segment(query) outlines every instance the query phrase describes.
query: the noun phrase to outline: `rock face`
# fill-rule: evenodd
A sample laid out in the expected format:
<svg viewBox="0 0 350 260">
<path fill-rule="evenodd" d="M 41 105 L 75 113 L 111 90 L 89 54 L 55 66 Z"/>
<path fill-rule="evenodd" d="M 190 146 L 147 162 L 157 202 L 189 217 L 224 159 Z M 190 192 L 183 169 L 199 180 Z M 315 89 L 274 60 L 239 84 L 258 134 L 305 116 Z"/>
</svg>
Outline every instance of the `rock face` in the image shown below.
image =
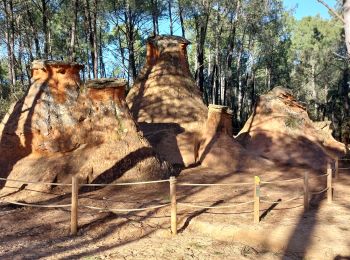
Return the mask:
<svg viewBox="0 0 350 260">
<path fill-rule="evenodd" d="M 237 136 L 237 140 L 252 153 L 272 160 L 283 164 L 302 165 L 306 165 L 316 169 L 324 169 L 327 160 L 342 152 L 342 144 L 329 137 L 325 138 L 325 135 L 318 129 L 314 125 L 308 116 L 306 108 L 295 99 L 289 90 L 277 87 L 265 95 L 260 96 L 254 112 L 248 120 L 243 128 Z"/>
<path fill-rule="evenodd" d="M 186 48 L 189 43 L 186 39 L 174 36 L 156 36 L 148 39 L 147 46 L 147 61 L 144 67 L 127 97 L 127 101 L 131 111 L 135 119 L 139 124 L 141 129 L 152 145 L 163 158 L 175 165 L 177 164 L 186 166 L 196 162 L 195 149 L 197 140 L 201 138 L 202 129 L 206 121 L 207 113 L 207 108 L 202 100 L 202 96 L 191 75 L 187 59 Z"/>
<path fill-rule="evenodd" d="M 205 125 L 203 138 L 200 144 L 199 155 L 199 162 L 204 166 L 218 170 L 230 172 L 228 171 L 246 170 L 254 168 L 266 169 L 274 164 L 267 160 L 251 154 L 240 144 L 233 137 L 232 132 L 232 113 L 226 106 L 214 105 L 209 105 L 208 117 Z"/>
<path fill-rule="evenodd" d="M 78 175 L 82 182 L 112 182 L 116 180 L 142 180 L 159 179 L 168 176 L 170 168 L 166 163 L 160 160 L 151 146 L 139 132 L 125 102 L 125 81 L 112 79 L 91 80 L 83 86 L 80 81 L 79 70 L 83 67 L 78 64 L 53 61 L 35 61 L 32 65 L 32 83 L 26 96 L 14 105 L 3 121 L 0 130 L 0 172 L 1 176 L 13 179 L 22 179 L 32 181 L 47 181 L 70 182 L 71 175 Z"/>
</svg>

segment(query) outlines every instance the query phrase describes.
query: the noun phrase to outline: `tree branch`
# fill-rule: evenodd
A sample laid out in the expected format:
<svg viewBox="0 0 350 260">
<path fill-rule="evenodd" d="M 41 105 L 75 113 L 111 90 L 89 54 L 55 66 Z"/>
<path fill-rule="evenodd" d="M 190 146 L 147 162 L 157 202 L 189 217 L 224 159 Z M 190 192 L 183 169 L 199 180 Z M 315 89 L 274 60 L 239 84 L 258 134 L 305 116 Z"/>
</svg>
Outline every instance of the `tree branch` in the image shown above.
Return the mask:
<svg viewBox="0 0 350 260">
<path fill-rule="evenodd" d="M 323 1 L 325 0 L 316 0 L 323 5 L 334 15 L 345 24 L 345 21 L 341 15 L 339 14 L 325 2 Z"/>
</svg>

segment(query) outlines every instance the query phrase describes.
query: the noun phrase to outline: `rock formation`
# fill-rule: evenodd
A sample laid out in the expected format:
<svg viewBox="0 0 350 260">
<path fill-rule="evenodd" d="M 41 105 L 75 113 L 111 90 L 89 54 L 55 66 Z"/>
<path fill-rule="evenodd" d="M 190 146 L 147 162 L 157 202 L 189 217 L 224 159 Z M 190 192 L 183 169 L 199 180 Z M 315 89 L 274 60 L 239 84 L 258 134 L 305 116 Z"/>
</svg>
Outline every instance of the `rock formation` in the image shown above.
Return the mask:
<svg viewBox="0 0 350 260">
<path fill-rule="evenodd" d="M 305 107 L 296 100 L 289 90 L 277 87 L 265 95 L 260 96 L 253 113 L 237 136 L 237 140 L 252 153 L 272 160 L 278 163 L 296 165 L 305 165 L 317 169 L 325 169 L 326 161 L 342 152 L 342 144 L 329 138 L 325 138 L 324 134 L 315 128 L 314 124 L 309 118 Z"/>
<path fill-rule="evenodd" d="M 170 168 L 166 163 L 160 160 L 151 146 L 139 132 L 125 102 L 125 81 L 113 79 L 102 79 L 89 81 L 83 86 L 80 81 L 79 70 L 83 67 L 78 64 L 53 61 L 35 61 L 32 65 L 32 83 L 26 96 L 15 104 L 2 122 L 0 130 L 0 176 L 12 179 L 20 179 L 32 181 L 63 182 L 69 183 L 72 175 L 78 175 L 81 182 L 104 182 L 159 179 L 168 176 Z M 12 187 L 20 188 L 21 184 L 10 183 Z"/>
<path fill-rule="evenodd" d="M 241 170 L 246 170 L 254 168 L 265 169 L 273 165 L 271 162 L 248 153 L 245 148 L 234 139 L 232 133 L 232 112 L 226 106 L 214 105 L 209 105 L 208 117 L 204 129 L 204 133 L 200 144 L 199 157 L 199 161 L 203 166 L 226 172 Z"/>
<path fill-rule="evenodd" d="M 192 164 L 196 161 L 195 154 L 197 140 L 201 138 L 202 129 L 206 121 L 207 113 L 207 108 L 203 102 L 202 95 L 199 91 L 190 73 L 187 59 L 186 48 L 189 43 L 186 39 L 175 36 L 156 36 L 148 39 L 147 46 L 147 61 L 139 76 L 136 80 L 127 97 L 127 101 L 131 111 L 135 119 L 139 124 L 146 137 L 161 156 L 173 164 L 184 165 L 186 166 Z"/>
</svg>

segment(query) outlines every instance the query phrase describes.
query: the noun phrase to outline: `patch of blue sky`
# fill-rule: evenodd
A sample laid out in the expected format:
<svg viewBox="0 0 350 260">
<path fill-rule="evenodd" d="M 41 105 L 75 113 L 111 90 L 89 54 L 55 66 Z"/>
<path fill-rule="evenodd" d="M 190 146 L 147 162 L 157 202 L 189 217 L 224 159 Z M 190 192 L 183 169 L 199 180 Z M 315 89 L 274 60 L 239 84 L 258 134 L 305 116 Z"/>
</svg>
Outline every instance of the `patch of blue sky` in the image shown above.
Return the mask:
<svg viewBox="0 0 350 260">
<path fill-rule="evenodd" d="M 329 13 L 328 9 L 316 0 L 283 0 L 284 7 L 289 10 L 292 10 L 294 17 L 298 20 L 302 19 L 303 17 L 320 15 L 322 18 L 329 19 L 332 17 Z M 337 0 L 324 0 L 330 7 L 335 8 L 337 4 Z"/>
</svg>

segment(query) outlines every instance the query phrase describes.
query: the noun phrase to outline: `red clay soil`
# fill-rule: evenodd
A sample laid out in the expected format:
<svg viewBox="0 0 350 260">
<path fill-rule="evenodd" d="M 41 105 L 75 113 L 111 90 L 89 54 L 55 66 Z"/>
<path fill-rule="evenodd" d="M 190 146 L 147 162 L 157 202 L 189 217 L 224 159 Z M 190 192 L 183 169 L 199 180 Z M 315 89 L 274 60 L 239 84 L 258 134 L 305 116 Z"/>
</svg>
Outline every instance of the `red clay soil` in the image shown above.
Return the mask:
<svg viewBox="0 0 350 260">
<path fill-rule="evenodd" d="M 87 82 L 85 86 L 80 83 L 79 70 L 83 67 L 79 64 L 50 61 L 34 61 L 32 69 L 33 73 L 32 84 L 26 96 L 15 104 L 2 122 L 0 132 L 0 176 L 20 180 L 70 183 L 72 175 L 76 175 L 80 178 L 80 182 L 101 182 L 108 183 L 117 180 L 127 181 L 160 179 L 169 176 L 170 166 L 160 159 L 148 142 L 139 132 L 125 102 L 125 80 L 103 79 Z M 5 193 L 13 193 L 23 188 L 21 183 L 8 183 L 0 192 Z M 50 185 L 43 189 L 51 189 Z M 28 197 L 28 191 L 23 196 Z"/>
<path fill-rule="evenodd" d="M 228 107 L 217 105 L 209 105 L 208 118 L 204 129 L 205 129 L 199 148 L 199 161 L 202 166 L 208 167 L 216 170 L 228 172 L 243 170 L 245 171 L 249 169 L 257 168 L 260 170 L 266 170 L 272 167 L 273 163 L 267 160 L 249 153 L 238 141 L 233 138 L 232 125 L 232 113 L 228 109 Z"/>
<path fill-rule="evenodd" d="M 236 138 L 250 153 L 267 158 L 278 163 L 290 165 L 305 165 L 317 169 L 325 168 L 326 162 L 344 153 L 344 145 L 338 142 L 330 135 L 325 133 L 316 127 L 309 117 L 306 110 L 293 96 L 287 89 L 277 87 L 265 95 L 260 96 L 254 112 L 248 120 Z"/>
<path fill-rule="evenodd" d="M 200 163 L 204 166 L 211 167 L 216 170 L 230 172 L 244 168 L 256 167 L 265 168 L 274 164 L 257 156 L 249 154 L 232 136 L 232 117 L 227 112 L 227 108 L 216 110 L 214 106 L 207 108 L 189 70 L 186 52 L 186 47 L 189 43 L 186 39 L 176 36 L 157 36 L 148 39 L 147 48 L 147 62 L 127 97 L 127 102 L 134 117 L 146 137 L 161 156 L 174 165 L 192 166 Z"/>
<path fill-rule="evenodd" d="M 157 36 L 148 39 L 147 46 L 147 61 L 136 81 L 127 96 L 127 102 L 135 119 L 139 124 L 145 136 L 162 157 L 173 164 L 183 165 L 187 166 L 195 162 L 195 145 L 200 136 L 207 117 L 207 108 L 202 100 L 202 95 L 199 91 L 195 83 L 189 70 L 186 51 L 186 47 L 189 43 L 186 39 L 175 36 Z"/>
</svg>

